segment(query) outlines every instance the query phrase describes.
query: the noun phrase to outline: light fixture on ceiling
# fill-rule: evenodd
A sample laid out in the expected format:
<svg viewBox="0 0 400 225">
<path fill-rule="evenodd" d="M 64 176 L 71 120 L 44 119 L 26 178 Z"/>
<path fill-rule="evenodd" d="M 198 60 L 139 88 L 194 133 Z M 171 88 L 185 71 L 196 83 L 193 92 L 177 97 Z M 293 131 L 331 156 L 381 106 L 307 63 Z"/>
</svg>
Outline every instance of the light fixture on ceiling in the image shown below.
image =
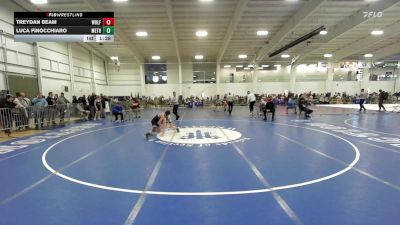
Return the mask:
<svg viewBox="0 0 400 225">
<path fill-rule="evenodd" d="M 204 30 L 200 30 L 196 32 L 196 36 L 199 37 L 204 37 L 208 36 L 208 32 Z"/>
<path fill-rule="evenodd" d="M 322 30 L 322 32 L 321 30 L 319 34 L 322 35 L 327 35 L 328 32 L 326 30 Z"/>
<path fill-rule="evenodd" d="M 161 57 L 159 56 L 152 56 L 152 59 L 155 60 L 160 60 Z"/>
<path fill-rule="evenodd" d="M 245 66 L 244 70 L 250 70 L 252 68 L 246 67 Z"/>
<path fill-rule="evenodd" d="M 266 68 L 270 66 L 268 65 L 262 65 L 262 68 Z"/>
<path fill-rule="evenodd" d="M 282 53 L 281 58 L 289 58 L 291 56 L 288 54 L 283 54 Z"/>
<path fill-rule="evenodd" d="M 213 77 L 210 79 L 214 80 L 217 78 Z"/>
<path fill-rule="evenodd" d="M 268 31 L 264 30 L 259 30 L 258 32 L 257 30 L 257 35 L 260 36 L 266 36 L 270 33 Z"/>
<path fill-rule="evenodd" d="M 213 2 L 213 0 L 200 0 L 200 2 Z"/>
<path fill-rule="evenodd" d="M 236 68 L 243 68 L 243 65 L 236 65 Z"/>
<path fill-rule="evenodd" d="M 36 4 L 47 4 L 48 3 L 47 0 L 31 0 L 31 3 Z"/>
<path fill-rule="evenodd" d="M 112 0 L 115 2 L 127 2 L 129 0 Z"/>
<path fill-rule="evenodd" d="M 240 54 L 239 56 L 238 54 L 238 58 L 242 59 L 246 59 L 247 57 L 248 56 L 244 54 Z"/>
<path fill-rule="evenodd" d="M 136 36 L 141 37 L 147 37 L 148 35 L 149 34 L 145 31 L 138 31 L 137 33 L 136 31 Z"/>
<path fill-rule="evenodd" d="M 160 78 L 164 81 L 167 81 L 167 76 L 165 75 Z"/>
<path fill-rule="evenodd" d="M 201 60 L 205 57 L 202 55 L 196 55 L 195 58 L 197 60 Z"/>
<path fill-rule="evenodd" d="M 373 57 L 373 54 L 369 53 L 368 53 L 364 55 L 365 58 L 369 58 Z"/>
<path fill-rule="evenodd" d="M 332 54 L 328 53 L 324 54 L 324 57 L 327 58 L 331 58 L 332 56 Z"/>
<path fill-rule="evenodd" d="M 282 65 L 278 64 L 275 64 L 274 67 L 280 67 Z"/>
<path fill-rule="evenodd" d="M 119 59 L 118 56 L 111 56 L 110 59 L 114 61 L 118 60 Z"/>
<path fill-rule="evenodd" d="M 378 36 L 384 34 L 384 31 L 382 30 L 373 30 L 371 33 L 371 35 Z"/>
<path fill-rule="evenodd" d="M 251 64 L 250 64 L 246 67 L 253 68 L 255 67 Z"/>
<path fill-rule="evenodd" d="M 231 65 L 224 65 L 224 68 L 231 68 Z"/>
</svg>

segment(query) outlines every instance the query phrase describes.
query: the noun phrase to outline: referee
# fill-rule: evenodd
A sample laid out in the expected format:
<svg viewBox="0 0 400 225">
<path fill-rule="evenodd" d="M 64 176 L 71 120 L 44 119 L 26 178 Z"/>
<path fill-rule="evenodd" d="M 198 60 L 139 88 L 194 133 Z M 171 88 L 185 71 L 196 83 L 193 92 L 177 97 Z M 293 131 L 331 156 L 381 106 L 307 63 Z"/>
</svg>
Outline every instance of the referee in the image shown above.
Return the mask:
<svg viewBox="0 0 400 225">
<path fill-rule="evenodd" d="M 175 116 L 177 121 L 178 120 L 179 120 L 180 115 L 179 117 L 178 112 L 178 107 L 179 105 L 178 100 L 176 96 L 176 92 L 173 92 L 173 97 L 171 101 L 171 102 L 173 106 L 173 113 Z"/>
<path fill-rule="evenodd" d="M 250 116 L 253 117 L 254 115 L 253 110 L 254 112 L 254 106 L 256 102 L 256 98 L 254 94 L 252 92 L 251 94 L 249 90 L 247 93 L 248 94 L 247 99 L 247 103 L 249 104 Z"/>
</svg>

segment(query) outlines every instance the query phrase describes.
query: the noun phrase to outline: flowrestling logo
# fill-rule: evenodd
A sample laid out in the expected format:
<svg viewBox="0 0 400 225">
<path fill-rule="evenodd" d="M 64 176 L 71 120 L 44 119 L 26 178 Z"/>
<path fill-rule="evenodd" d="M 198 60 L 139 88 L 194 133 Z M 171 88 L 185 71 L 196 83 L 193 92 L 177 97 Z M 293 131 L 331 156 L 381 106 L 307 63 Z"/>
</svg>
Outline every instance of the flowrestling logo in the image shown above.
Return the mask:
<svg viewBox="0 0 400 225">
<path fill-rule="evenodd" d="M 168 145 L 184 146 L 188 147 L 195 146 L 204 147 L 202 146 L 221 145 L 226 145 L 235 143 L 239 142 L 243 142 L 249 139 L 249 138 L 242 137 L 241 133 L 235 130 L 235 128 L 228 128 L 213 126 L 194 126 L 192 127 L 180 127 L 180 132 L 178 133 L 171 130 L 165 132 L 157 135 L 158 140 L 154 141 L 157 143 Z"/>
</svg>

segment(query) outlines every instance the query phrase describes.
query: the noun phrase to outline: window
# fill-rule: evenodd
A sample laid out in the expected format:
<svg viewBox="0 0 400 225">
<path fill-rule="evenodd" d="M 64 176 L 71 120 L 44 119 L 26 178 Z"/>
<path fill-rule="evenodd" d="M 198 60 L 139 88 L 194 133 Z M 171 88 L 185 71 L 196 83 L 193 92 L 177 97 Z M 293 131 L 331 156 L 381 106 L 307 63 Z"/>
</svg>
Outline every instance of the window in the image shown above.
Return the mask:
<svg viewBox="0 0 400 225">
<path fill-rule="evenodd" d="M 193 64 L 193 83 L 216 83 L 216 64 L 214 63 L 203 63 L 199 64 Z"/>
<path fill-rule="evenodd" d="M 370 71 L 369 81 L 387 81 L 394 80 L 396 79 L 398 75 L 398 69 L 397 71 L 396 67 L 380 67 L 382 68 L 376 67 L 378 68 L 372 68 Z"/>
<path fill-rule="evenodd" d="M 166 84 L 167 82 L 168 77 L 167 76 L 167 64 L 145 64 L 145 84 Z"/>
</svg>

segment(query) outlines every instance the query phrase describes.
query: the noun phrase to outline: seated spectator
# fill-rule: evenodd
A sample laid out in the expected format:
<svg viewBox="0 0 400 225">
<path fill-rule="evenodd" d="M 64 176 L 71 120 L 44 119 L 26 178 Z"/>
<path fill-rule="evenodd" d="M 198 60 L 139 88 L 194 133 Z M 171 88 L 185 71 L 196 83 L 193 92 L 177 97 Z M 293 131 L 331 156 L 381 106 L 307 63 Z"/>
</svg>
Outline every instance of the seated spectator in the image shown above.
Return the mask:
<svg viewBox="0 0 400 225">
<path fill-rule="evenodd" d="M 123 110 L 122 103 L 120 100 L 118 103 L 113 106 L 113 110 L 112 111 L 114 116 L 115 114 L 115 120 L 117 123 L 118 119 L 118 115 L 120 115 L 121 119 L 121 123 L 122 122 L 124 121 L 123 116 Z"/>
<path fill-rule="evenodd" d="M 90 110 L 85 110 L 82 106 L 81 104 L 76 104 L 76 109 L 85 116 L 85 120 L 89 120 Z"/>
</svg>

